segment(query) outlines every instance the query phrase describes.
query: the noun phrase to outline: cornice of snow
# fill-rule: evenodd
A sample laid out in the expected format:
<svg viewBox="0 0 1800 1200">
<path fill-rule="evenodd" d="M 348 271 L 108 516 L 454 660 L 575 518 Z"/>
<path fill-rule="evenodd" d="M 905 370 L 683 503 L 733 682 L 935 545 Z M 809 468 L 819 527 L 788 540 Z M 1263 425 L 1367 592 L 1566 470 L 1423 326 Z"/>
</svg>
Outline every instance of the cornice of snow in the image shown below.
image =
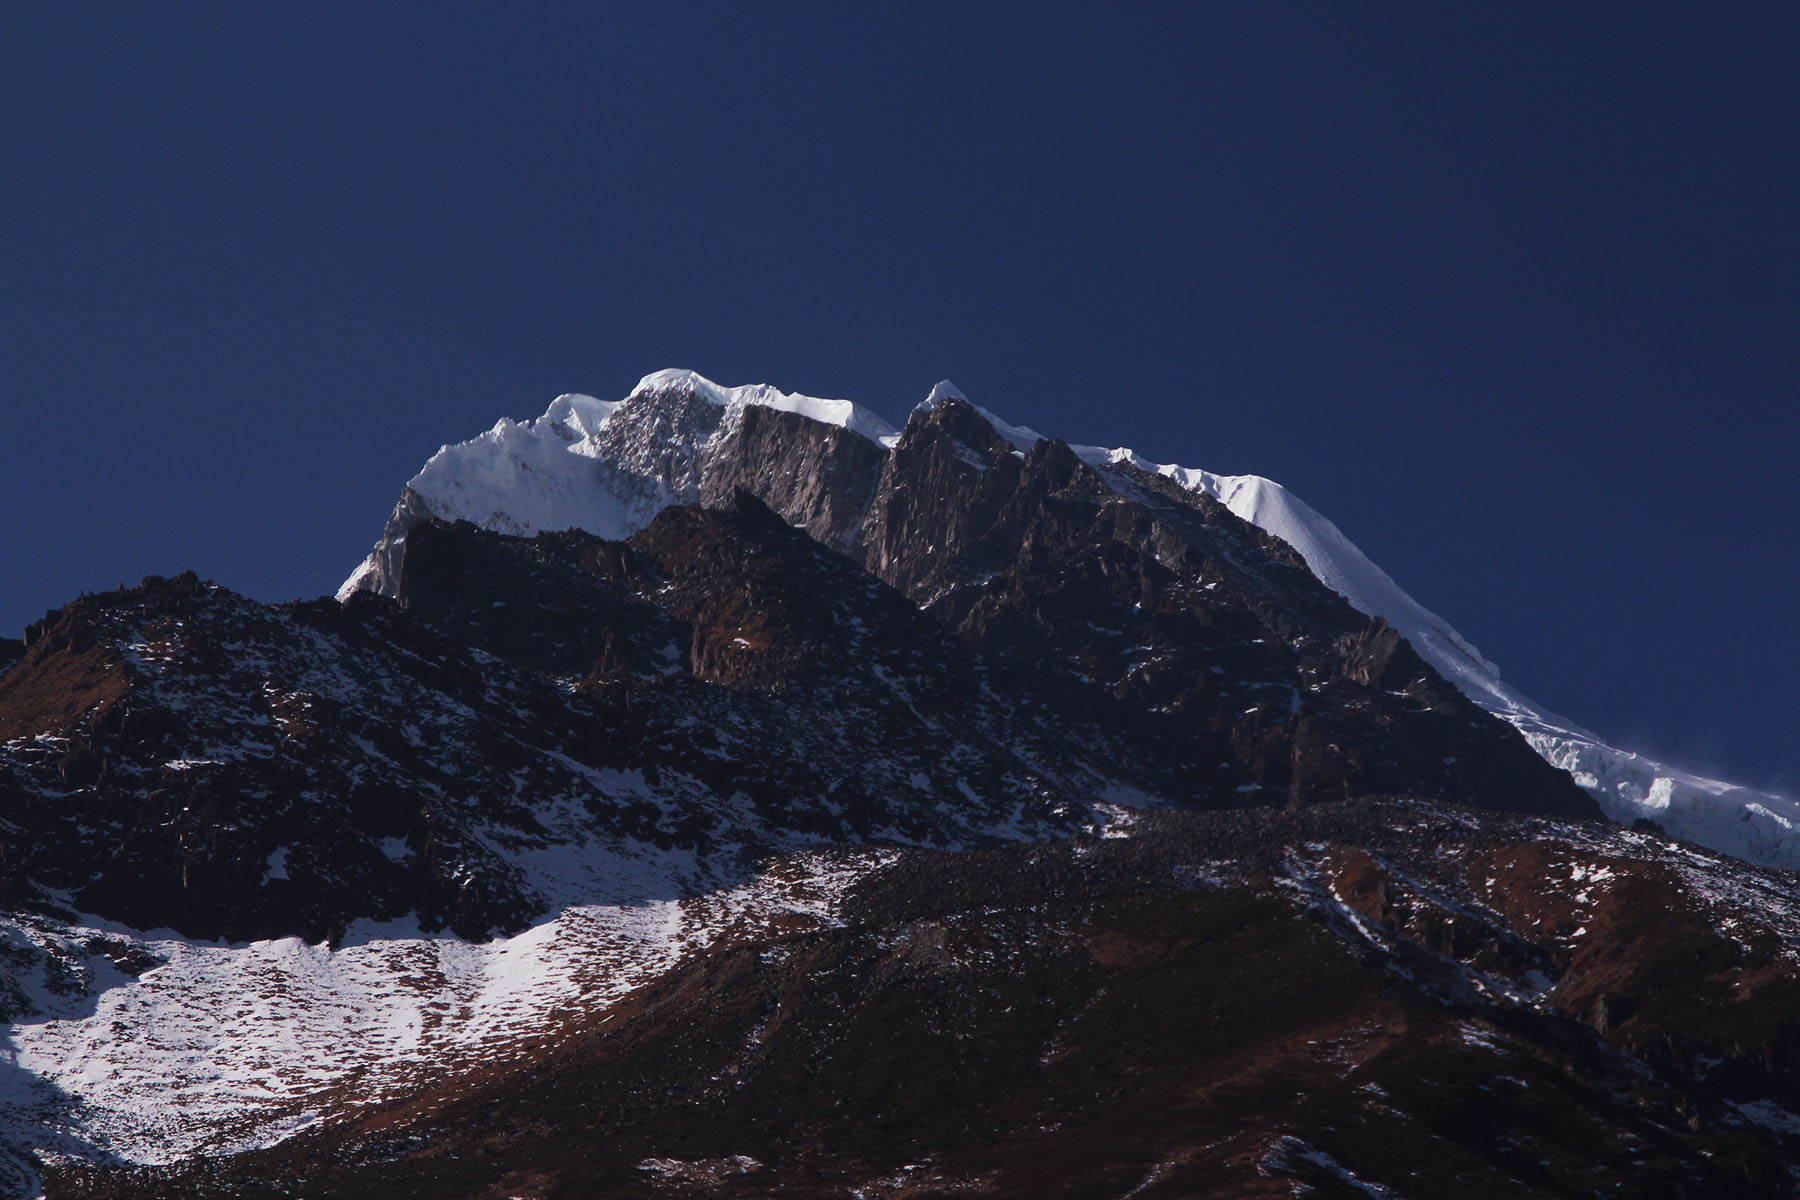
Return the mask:
<svg viewBox="0 0 1800 1200">
<path fill-rule="evenodd" d="M 731 387 L 720 385 L 691 370 L 672 368 L 651 373 L 639 381 L 626 399 L 663 392 L 683 392 L 709 401 L 729 410 L 755 405 L 796 413 L 824 423 L 838 426 L 880 443 L 889 444 L 900 432 L 876 414 L 847 400 L 822 398 L 783 392 L 767 383 Z"/>
</svg>

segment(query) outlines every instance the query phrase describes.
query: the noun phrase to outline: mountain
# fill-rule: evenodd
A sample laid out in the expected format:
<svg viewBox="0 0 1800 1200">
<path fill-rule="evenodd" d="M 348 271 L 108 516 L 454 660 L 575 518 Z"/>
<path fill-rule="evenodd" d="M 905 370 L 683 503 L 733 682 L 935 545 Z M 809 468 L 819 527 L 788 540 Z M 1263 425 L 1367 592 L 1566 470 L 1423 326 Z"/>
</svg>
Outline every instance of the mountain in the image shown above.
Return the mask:
<svg viewBox="0 0 1800 1200">
<path fill-rule="evenodd" d="M 561 396 L 539 420 L 522 425 L 504 421 L 479 439 L 443 448 L 409 484 L 380 544 L 340 591 L 389 589 L 381 566 L 415 515 L 430 514 L 514 533 L 574 527 L 620 537 L 646 522 L 659 504 L 677 501 L 712 503 L 729 487 L 746 486 L 826 543 L 859 557 L 866 538 L 844 515 L 864 502 L 874 449 L 893 451 L 901 436 L 880 418 L 845 401 L 786 395 L 766 385 L 725 389 L 689 371 L 668 370 L 646 376 L 623 402 L 607 403 L 580 396 Z M 1327 519 L 1273 480 L 1150 462 L 1130 449 L 1077 446 L 1070 451 L 1126 496 L 1134 478 L 1155 474 L 1191 493 L 1208 497 L 1290 546 L 1317 578 L 1365 615 L 1382 617 L 1438 672 L 1484 709 L 1513 725 L 1548 762 L 1570 773 L 1615 821 L 1651 820 L 1678 836 L 1763 864 L 1800 866 L 1800 800 L 1714 780 L 1607 745 L 1601 738 L 1520 694 L 1503 681 L 1498 668 L 1444 620 L 1413 599 Z M 753 430 L 762 409 L 802 414 L 856 435 L 866 444 L 847 451 L 840 436 L 826 459 L 796 459 L 785 477 L 781 447 L 750 447 L 742 430 L 748 413 Z M 978 415 L 1021 454 L 1046 439 L 977 407 Z M 820 497 L 785 499 L 782 489 L 796 476 L 812 480 L 820 495 L 837 499 L 837 517 L 811 510 Z M 928 412 L 942 400 L 968 402 L 947 380 L 936 387 L 919 408 Z M 839 475 L 818 474 L 823 461 L 831 462 Z"/>
<path fill-rule="evenodd" d="M 1161 467 L 1009 427 L 943 384 L 897 430 L 853 405 L 659 372 L 617 404 L 577 396 L 437 454 L 405 489 L 378 545 L 334 599 L 268 606 L 186 573 L 72 601 L 0 652 L 0 1183 L 48 1196 L 1243 1195 L 1785 1194 L 1800 1181 L 1800 919 L 1792 876 L 1622 822 L 1606 788 L 1578 786 L 1473 679 L 1498 679 L 1481 657 L 1275 484 Z"/>
</svg>

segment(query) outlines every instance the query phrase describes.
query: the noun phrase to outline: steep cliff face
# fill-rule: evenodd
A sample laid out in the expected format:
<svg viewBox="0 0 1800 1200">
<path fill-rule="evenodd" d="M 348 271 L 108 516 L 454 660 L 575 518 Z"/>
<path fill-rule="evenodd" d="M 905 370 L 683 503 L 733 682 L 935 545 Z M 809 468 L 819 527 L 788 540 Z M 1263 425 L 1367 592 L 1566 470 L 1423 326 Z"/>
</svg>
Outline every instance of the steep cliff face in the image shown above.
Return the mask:
<svg viewBox="0 0 1800 1200">
<path fill-rule="evenodd" d="M 666 507 L 625 543 L 573 531 L 518 539 L 427 518 L 414 522 L 394 554 L 397 602 L 360 592 L 346 604 L 260 605 L 189 577 L 81 600 L 38 628 L 20 664 L 0 677 L 0 778 L 13 793 L 6 887 L 14 897 L 67 893 L 80 908 L 141 928 L 164 925 L 198 937 L 338 936 L 353 920 L 408 915 L 474 937 L 519 928 L 556 904 L 557 889 L 508 863 L 507 845 L 597 845 L 602 858 L 633 842 L 687 854 L 692 879 L 726 879 L 741 866 L 724 848 L 814 838 L 951 844 L 985 836 L 1063 832 L 1096 822 L 1109 802 L 1195 807 L 1290 806 L 1395 792 L 1574 818 L 1598 815 L 1586 797 L 1430 671 L 1395 635 L 1326 593 L 1281 545 L 1207 502 L 1128 498 L 1055 442 L 1021 456 L 997 444 L 979 471 L 944 427 L 969 415 L 947 405 L 910 426 L 876 486 L 863 537 L 924 608 L 737 490 L 725 508 Z M 913 503 L 937 487 L 950 491 L 950 504 Z"/>
<path fill-rule="evenodd" d="M 66 895 L 77 908 L 139 928 L 168 927 L 193 937 L 338 937 L 353 920 L 409 916 L 472 938 L 518 929 L 565 901 L 573 882 L 522 869 L 513 852 L 561 848 L 602 876 L 615 859 L 681 864 L 659 887 L 677 888 L 734 877 L 753 846 L 872 840 L 936 843 L 1065 831 L 1094 820 L 1091 800 L 1067 782 L 1102 777 L 1008 682 L 898 595 L 744 496 L 729 509 L 669 508 L 628 544 L 572 533 L 519 540 L 425 519 L 411 529 L 398 554 L 401 605 L 377 596 L 269 607 L 191 578 L 83 599 L 66 608 L 0 686 L 0 786 L 7 787 L 6 882 L 15 898 Z"/>
<path fill-rule="evenodd" d="M 864 436 L 793 413 L 754 406 L 745 410 L 737 423 L 722 437 L 699 492 L 699 502 L 709 507 L 723 506 L 740 490 L 756 496 L 786 522 L 834 549 L 848 550 L 857 543 L 860 527 L 874 497 L 884 457 L 882 448 Z"/>
<path fill-rule="evenodd" d="M 1182 805 L 1220 806 L 1226 794 L 1243 803 L 1298 805 L 1389 792 L 1450 797 L 1483 806 L 1570 816 L 1599 816 L 1598 808 L 1562 773 L 1547 767 L 1518 736 L 1450 686 L 1378 619 L 1373 623 L 1320 583 L 1286 544 L 1234 516 L 1216 501 L 1124 463 L 1095 469 L 1059 441 L 1041 440 L 1020 452 L 971 405 L 950 396 L 917 411 L 892 450 L 863 532 L 864 563 L 986 654 L 1041 663 L 1069 710 L 1095 713 L 1167 766 L 1158 793 Z"/>
</svg>

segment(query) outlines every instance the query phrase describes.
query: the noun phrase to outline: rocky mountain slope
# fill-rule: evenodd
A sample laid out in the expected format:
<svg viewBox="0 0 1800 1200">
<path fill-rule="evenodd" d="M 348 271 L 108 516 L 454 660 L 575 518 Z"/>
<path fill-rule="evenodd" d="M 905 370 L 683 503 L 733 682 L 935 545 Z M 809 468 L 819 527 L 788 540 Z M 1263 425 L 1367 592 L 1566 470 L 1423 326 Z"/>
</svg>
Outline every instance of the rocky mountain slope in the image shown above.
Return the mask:
<svg viewBox="0 0 1800 1200">
<path fill-rule="evenodd" d="M 1796 922 L 1792 880 L 1632 832 L 1386 798 L 1313 807 L 1145 816 L 1126 836 L 963 851 L 907 850 L 835 861 L 853 879 L 822 920 L 739 921 L 618 1000 L 570 1006 L 528 1043 L 260 1151 L 149 1168 L 56 1167 L 51 1192 L 71 1196 L 1101 1196 L 1784 1196 L 1794 1190 Z"/>
<path fill-rule="evenodd" d="M 1422 640 L 1347 601 L 1305 551 L 1234 512 L 1235 489 L 1006 427 L 942 385 L 897 431 L 853 406 L 664 372 L 617 404 L 565 396 L 543 417 L 440 452 L 404 492 L 380 544 L 334 600 L 266 606 L 186 574 L 75 601 L 0 649 L 0 1030 L 0 1177 L 16 1194 L 97 1195 L 1287 1195 L 1306 1187 L 1373 1194 L 1784 1194 L 1792 1185 L 1800 934 L 1791 877 L 1618 824 L 1438 658 L 1479 658 L 1445 626 Z"/>
</svg>

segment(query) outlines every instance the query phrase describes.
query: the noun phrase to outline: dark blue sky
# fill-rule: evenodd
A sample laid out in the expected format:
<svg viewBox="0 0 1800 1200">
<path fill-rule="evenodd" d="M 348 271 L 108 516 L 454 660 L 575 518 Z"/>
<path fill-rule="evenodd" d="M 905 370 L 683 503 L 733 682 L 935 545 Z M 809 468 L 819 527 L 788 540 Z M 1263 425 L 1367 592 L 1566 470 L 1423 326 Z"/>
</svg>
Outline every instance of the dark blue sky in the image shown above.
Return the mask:
<svg viewBox="0 0 1800 1200">
<path fill-rule="evenodd" d="M 188 568 L 269 600 L 328 593 L 365 550 L 404 481 L 432 450 L 575 389 L 612 397 L 663 365 L 863 401 L 896 421 L 944 375 L 995 411 L 1072 440 L 1132 445 L 1158 459 L 1276 477 L 1329 515 L 1418 597 L 1451 619 L 1529 694 L 1616 739 L 1748 782 L 1800 788 L 1795 469 L 1800 445 L 1800 38 L 1793 6 L 1432 5 L 1408 6 L 585 5 L 6 6 L 0 25 L 0 627 L 10 632 L 80 591 Z"/>
</svg>

